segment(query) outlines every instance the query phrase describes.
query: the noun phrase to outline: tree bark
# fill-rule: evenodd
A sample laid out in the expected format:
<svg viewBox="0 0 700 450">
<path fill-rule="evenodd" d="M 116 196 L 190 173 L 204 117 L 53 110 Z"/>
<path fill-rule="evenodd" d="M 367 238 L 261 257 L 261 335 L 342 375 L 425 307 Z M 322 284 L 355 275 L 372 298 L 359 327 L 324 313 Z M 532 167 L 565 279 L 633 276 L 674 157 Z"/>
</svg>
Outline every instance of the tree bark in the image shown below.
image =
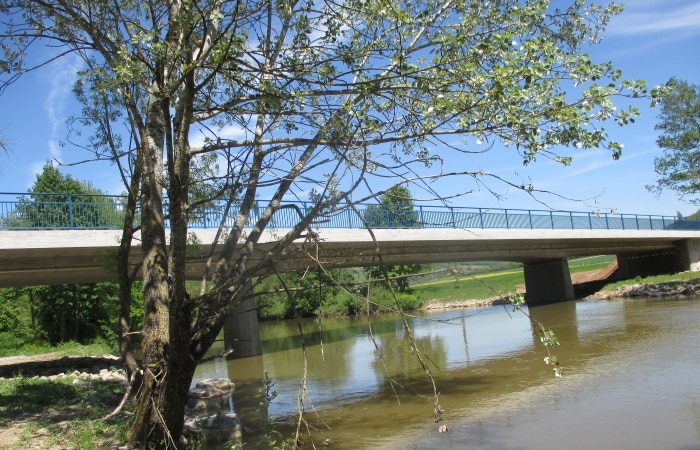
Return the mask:
<svg viewBox="0 0 700 450">
<path fill-rule="evenodd" d="M 177 430 L 182 428 L 182 424 L 172 424 L 172 412 L 165 416 L 163 405 L 168 403 L 168 357 L 170 330 L 170 301 L 168 277 L 168 264 L 162 190 L 163 186 L 163 146 L 166 128 L 167 102 L 158 96 L 158 83 L 153 84 L 146 118 L 145 135 L 142 140 L 144 149 L 141 209 L 141 230 L 143 261 L 143 287 L 144 309 L 142 378 L 142 382 L 137 394 L 137 403 L 134 420 L 127 434 L 128 444 L 151 448 L 161 448 L 176 447 L 179 434 Z"/>
</svg>

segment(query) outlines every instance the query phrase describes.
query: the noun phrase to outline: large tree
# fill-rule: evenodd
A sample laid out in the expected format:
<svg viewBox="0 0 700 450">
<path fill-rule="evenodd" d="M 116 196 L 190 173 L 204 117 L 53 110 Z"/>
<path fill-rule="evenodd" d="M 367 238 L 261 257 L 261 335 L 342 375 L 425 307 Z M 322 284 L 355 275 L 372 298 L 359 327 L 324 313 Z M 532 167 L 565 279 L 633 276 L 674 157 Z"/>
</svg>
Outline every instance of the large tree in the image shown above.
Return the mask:
<svg viewBox="0 0 700 450">
<path fill-rule="evenodd" d="M 529 163 L 542 156 L 568 163 L 556 150 L 565 147 L 608 148 L 616 159 L 622 146 L 609 140 L 602 122 L 627 123 L 637 110 L 613 106 L 615 96 L 646 96 L 643 82 L 625 81 L 611 63 L 591 61 L 585 47 L 597 42 L 611 15 L 621 12 L 621 6 L 586 5 L 584 1 L 513 0 L 481 1 L 423 0 L 253 1 L 218 0 L 4 0 L 0 5 L 2 17 L 0 71 L 4 90 L 21 74 L 49 66 L 32 47 L 47 42 L 52 60 L 75 54 L 84 61 L 74 90 L 84 109 L 70 124 L 95 131 L 83 145 L 92 149 L 96 159 L 110 158 L 121 172 L 129 198 L 118 262 L 123 306 L 121 314 L 122 352 L 137 395 L 136 413 L 129 434 L 130 443 L 150 447 L 175 446 L 183 428 L 183 412 L 195 367 L 218 335 L 226 318 L 246 294 L 248 281 L 284 270 L 284 255 L 294 241 L 306 235 L 313 256 L 315 220 L 384 193 L 376 188 L 388 177 L 411 183 L 426 197 L 441 198 L 429 182 L 441 177 L 456 177 L 461 184 L 488 182 L 488 173 L 469 167 L 469 156 L 478 140 L 508 144 L 513 158 Z M 185 290 L 188 232 L 192 212 L 215 202 L 232 218 L 216 241 L 221 251 L 212 255 L 201 295 L 191 298 Z M 139 231 L 145 309 L 140 359 L 131 352 L 128 298 L 134 274 L 127 263 L 133 235 Z M 293 208 L 297 225 L 281 234 L 275 245 L 260 251 L 260 240 L 278 213 L 291 211 L 285 202 L 300 199 L 312 201 L 306 208 Z M 200 158 L 214 154 L 223 169 L 215 174 L 191 170 Z"/>
<path fill-rule="evenodd" d="M 379 198 L 379 205 L 369 205 L 365 211 L 364 218 L 369 226 L 373 228 L 417 228 L 422 226 L 418 213 L 414 208 L 414 199 L 409 189 L 402 185 L 394 185 Z M 400 292 L 406 292 L 409 287 L 409 275 L 418 273 L 423 269 L 421 264 L 402 264 L 389 267 L 381 265 L 369 267 L 367 271 L 374 280 L 391 280 L 391 284 Z"/>
<path fill-rule="evenodd" d="M 3 225 L 17 228 L 112 228 L 121 224 L 124 213 L 120 210 L 121 198 L 107 196 L 88 181 L 81 181 L 61 172 L 53 162 L 47 162 L 36 176 L 35 182 L 29 189 L 29 195 L 20 197 L 15 209 L 2 221 Z M 29 295 L 33 324 L 35 317 L 44 337 L 52 344 L 73 340 L 83 343 L 87 343 L 98 337 L 108 339 L 114 338 L 116 313 L 119 309 L 118 286 L 113 283 L 89 283 L 85 284 L 66 284 L 58 286 L 36 286 L 17 291 Z M 140 297 L 138 293 L 134 297 L 135 305 L 139 305 Z M 36 326 L 33 339 L 37 339 Z"/>
<path fill-rule="evenodd" d="M 656 192 L 666 189 L 676 191 L 680 198 L 686 199 L 695 204 L 700 203 L 698 195 L 700 191 L 700 86 L 691 84 L 686 81 L 671 78 L 664 87 L 663 94 L 660 98 L 661 111 L 656 129 L 662 131 L 656 142 L 663 151 L 663 155 L 654 159 L 655 169 L 658 176 L 657 185 L 648 186 L 649 190 Z"/>
<path fill-rule="evenodd" d="M 29 195 L 19 197 L 15 211 L 6 218 L 5 222 L 14 227 L 41 228 L 111 228 L 120 225 L 123 219 L 123 214 L 120 210 L 121 198 L 107 196 L 88 181 L 80 181 L 69 175 L 61 174 L 57 167 L 51 162 L 46 162 L 29 191 Z"/>
</svg>

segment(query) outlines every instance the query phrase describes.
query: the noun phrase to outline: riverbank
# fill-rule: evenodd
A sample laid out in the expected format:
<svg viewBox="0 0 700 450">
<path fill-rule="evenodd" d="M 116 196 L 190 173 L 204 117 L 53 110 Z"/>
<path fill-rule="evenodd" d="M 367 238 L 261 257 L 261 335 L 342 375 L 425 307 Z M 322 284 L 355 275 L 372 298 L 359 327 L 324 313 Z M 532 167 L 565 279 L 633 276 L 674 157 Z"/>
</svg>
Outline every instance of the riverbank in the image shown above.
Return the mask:
<svg viewBox="0 0 700 450">
<path fill-rule="evenodd" d="M 614 298 L 655 297 L 700 296 L 700 279 L 692 280 L 672 281 L 654 284 L 649 284 L 641 283 L 617 287 L 600 291 L 590 297 L 601 300 L 608 300 Z"/>
</svg>

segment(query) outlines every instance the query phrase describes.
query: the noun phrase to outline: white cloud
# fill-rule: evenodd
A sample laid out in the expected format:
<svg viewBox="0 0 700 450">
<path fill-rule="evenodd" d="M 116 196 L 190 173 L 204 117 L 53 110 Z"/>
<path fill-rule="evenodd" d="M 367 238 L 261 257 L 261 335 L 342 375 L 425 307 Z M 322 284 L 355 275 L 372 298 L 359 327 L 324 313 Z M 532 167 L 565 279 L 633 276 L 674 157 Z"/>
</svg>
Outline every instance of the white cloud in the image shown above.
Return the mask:
<svg viewBox="0 0 700 450">
<path fill-rule="evenodd" d="M 700 32 L 700 2 L 687 2 L 655 1 L 647 3 L 627 3 L 623 13 L 612 20 L 611 25 L 608 29 L 608 33 L 612 34 L 631 35 L 646 33 L 682 32 L 695 34 Z"/>
<path fill-rule="evenodd" d="M 50 156 L 60 161 L 62 156 L 60 147 L 58 143 L 62 136 L 65 121 L 69 114 L 69 109 L 68 104 L 73 100 L 72 88 L 77 77 L 76 73 L 83 65 L 82 60 L 76 55 L 66 55 L 53 63 L 50 67 L 50 75 L 47 79 L 48 88 L 48 92 L 44 103 L 44 107 L 50 124 L 50 139 L 48 143 Z"/>
<path fill-rule="evenodd" d="M 228 125 L 216 131 L 211 132 L 202 128 L 196 132 L 191 134 L 189 139 L 190 147 L 195 148 L 205 146 L 205 139 L 215 140 L 219 138 L 222 140 L 238 140 L 246 138 L 246 131 L 243 127 L 236 125 Z"/>
</svg>

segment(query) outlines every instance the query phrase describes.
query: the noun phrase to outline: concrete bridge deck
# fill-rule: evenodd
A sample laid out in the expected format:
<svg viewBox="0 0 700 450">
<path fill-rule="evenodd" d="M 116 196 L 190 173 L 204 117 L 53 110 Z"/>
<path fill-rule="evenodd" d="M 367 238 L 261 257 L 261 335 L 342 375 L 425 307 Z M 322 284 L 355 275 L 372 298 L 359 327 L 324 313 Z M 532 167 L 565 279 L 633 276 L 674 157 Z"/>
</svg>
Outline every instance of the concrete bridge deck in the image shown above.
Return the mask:
<svg viewBox="0 0 700 450">
<path fill-rule="evenodd" d="M 320 229 L 318 247 L 302 240 L 297 241 L 296 248 L 279 260 L 279 268 L 284 271 L 301 270 L 316 264 L 307 254 L 317 255 L 320 261 L 328 267 L 348 267 L 365 266 L 378 263 L 376 249 L 379 245 L 382 261 L 387 264 L 397 264 L 503 260 L 521 262 L 533 267 L 541 263 L 563 260 L 567 257 L 612 254 L 633 257 L 637 255 L 679 254 L 687 268 L 697 270 L 700 259 L 700 231 L 664 230 L 547 230 L 505 229 L 374 229 L 377 245 L 365 229 Z M 115 281 L 115 271 L 112 263 L 120 238 L 119 230 L 2 230 L 0 234 L 0 287 L 107 281 Z M 202 244 L 193 248 L 187 276 L 193 279 L 201 278 L 204 259 L 214 238 L 215 229 L 194 229 L 193 233 Z M 264 233 L 257 251 L 262 255 L 286 229 Z M 137 265 L 140 259 L 140 251 L 134 248 L 132 264 Z"/>
</svg>

